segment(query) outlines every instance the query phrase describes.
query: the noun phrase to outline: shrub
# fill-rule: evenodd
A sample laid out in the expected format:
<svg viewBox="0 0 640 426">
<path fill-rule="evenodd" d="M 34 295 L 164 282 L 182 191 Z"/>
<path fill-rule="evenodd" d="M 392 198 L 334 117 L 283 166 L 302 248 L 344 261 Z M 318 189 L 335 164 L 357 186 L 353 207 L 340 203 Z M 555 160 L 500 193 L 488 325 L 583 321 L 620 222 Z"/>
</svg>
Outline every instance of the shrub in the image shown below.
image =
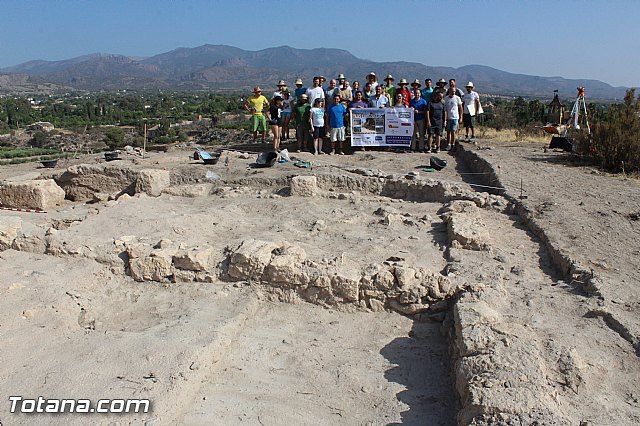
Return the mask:
<svg viewBox="0 0 640 426">
<path fill-rule="evenodd" d="M 612 105 L 606 115 L 592 124 L 592 140 L 591 153 L 603 168 L 614 172 L 627 171 L 636 172 L 640 171 L 640 96 L 636 99 L 635 89 L 629 89 L 624 97 L 624 104 Z"/>
</svg>

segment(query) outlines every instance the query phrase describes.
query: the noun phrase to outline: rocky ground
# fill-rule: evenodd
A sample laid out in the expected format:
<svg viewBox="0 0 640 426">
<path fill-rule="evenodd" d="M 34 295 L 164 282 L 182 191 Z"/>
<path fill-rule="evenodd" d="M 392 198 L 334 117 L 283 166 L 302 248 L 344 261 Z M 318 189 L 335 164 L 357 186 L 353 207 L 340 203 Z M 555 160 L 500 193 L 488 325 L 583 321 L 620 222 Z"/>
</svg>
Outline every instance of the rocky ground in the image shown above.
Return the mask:
<svg viewBox="0 0 640 426">
<path fill-rule="evenodd" d="M 91 415 L 10 414 L 8 402 L 0 407 L 3 424 L 350 424 L 532 424 L 631 425 L 640 423 L 640 384 L 638 303 L 640 186 L 637 180 L 608 175 L 567 162 L 567 154 L 544 151 L 542 146 L 481 141 L 477 146 L 465 144 L 456 155 L 444 154 L 449 166 L 439 172 L 426 172 L 429 154 L 370 151 L 343 156 L 296 154 L 294 161 L 267 168 L 253 168 L 256 146 L 228 145 L 215 166 L 194 161 L 189 150 L 177 149 L 143 158 L 131 154 L 107 164 L 98 156 L 86 156 L 46 170 L 26 164 L 0 168 L 2 204 L 12 200 L 47 213 L 0 211 L 0 316 L 2 401 L 15 394 L 30 398 L 150 398 L 154 403 L 152 413 L 111 416 Z M 311 162 L 311 168 L 293 167 L 296 159 Z"/>
</svg>

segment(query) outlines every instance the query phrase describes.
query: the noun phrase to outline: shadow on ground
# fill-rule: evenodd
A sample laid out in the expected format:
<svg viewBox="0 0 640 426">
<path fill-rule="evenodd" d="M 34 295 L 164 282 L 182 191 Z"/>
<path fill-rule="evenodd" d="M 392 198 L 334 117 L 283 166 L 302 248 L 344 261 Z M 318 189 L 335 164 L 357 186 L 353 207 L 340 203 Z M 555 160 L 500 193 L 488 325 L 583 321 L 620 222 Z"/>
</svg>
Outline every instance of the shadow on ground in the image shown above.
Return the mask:
<svg viewBox="0 0 640 426">
<path fill-rule="evenodd" d="M 440 332 L 442 325 L 438 322 L 419 322 L 415 321 L 411 331 L 407 337 L 396 338 L 383 348 L 380 352 L 390 363 L 396 365 L 385 372 L 385 378 L 389 381 L 401 384 L 405 389 L 397 394 L 397 399 L 409 408 L 401 413 L 402 421 L 398 423 L 388 423 L 387 425 L 455 425 L 457 406 L 452 374 L 452 365 L 448 350 L 447 340 Z"/>
</svg>

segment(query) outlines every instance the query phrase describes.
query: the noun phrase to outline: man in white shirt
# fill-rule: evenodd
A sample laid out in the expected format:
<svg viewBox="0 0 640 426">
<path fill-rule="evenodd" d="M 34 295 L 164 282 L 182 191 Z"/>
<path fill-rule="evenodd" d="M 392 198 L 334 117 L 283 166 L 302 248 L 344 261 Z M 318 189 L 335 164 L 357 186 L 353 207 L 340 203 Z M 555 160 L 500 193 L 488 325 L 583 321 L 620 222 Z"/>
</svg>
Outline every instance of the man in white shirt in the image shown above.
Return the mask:
<svg viewBox="0 0 640 426">
<path fill-rule="evenodd" d="M 465 141 L 469 142 L 469 129 L 471 129 L 471 142 L 476 143 L 475 134 L 475 116 L 479 113 L 481 108 L 479 94 L 473 90 L 474 88 L 473 82 L 468 82 L 465 87 L 468 92 L 462 97 L 463 105 L 463 124 L 465 128 Z"/>
<path fill-rule="evenodd" d="M 306 93 L 310 105 L 314 105 L 315 100 L 321 98 L 319 99 L 324 99 L 325 95 L 324 91 L 320 85 L 320 77 L 317 76 L 313 78 L 313 88 L 308 88 Z"/>
<path fill-rule="evenodd" d="M 444 100 L 445 104 L 445 109 L 447 117 L 446 129 L 447 133 L 447 150 L 455 150 L 456 139 L 455 136 L 457 129 L 458 131 L 459 120 L 463 112 L 462 105 L 462 101 L 459 96 L 455 95 L 455 89 L 450 87 L 447 91 L 447 95 Z"/>
</svg>

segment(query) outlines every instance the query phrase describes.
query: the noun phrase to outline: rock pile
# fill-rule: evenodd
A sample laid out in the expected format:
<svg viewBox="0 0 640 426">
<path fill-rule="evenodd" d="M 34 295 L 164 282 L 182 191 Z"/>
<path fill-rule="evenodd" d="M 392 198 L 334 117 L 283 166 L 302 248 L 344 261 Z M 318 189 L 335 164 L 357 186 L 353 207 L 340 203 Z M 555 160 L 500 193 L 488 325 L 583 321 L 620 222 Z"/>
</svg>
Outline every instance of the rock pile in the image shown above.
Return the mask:
<svg viewBox="0 0 640 426">
<path fill-rule="evenodd" d="M 234 281 L 246 281 L 262 285 L 283 300 L 301 299 L 313 303 L 332 306 L 343 304 L 352 304 L 361 308 L 377 311 L 388 308 L 407 314 L 445 311 L 448 307 L 447 300 L 459 294 L 464 289 L 453 283 L 446 277 L 421 268 L 413 268 L 401 262 L 387 261 L 380 263 L 375 263 L 362 267 L 342 256 L 317 262 L 308 259 L 304 248 L 285 241 L 278 243 L 249 239 L 234 248 L 229 248 L 227 258 L 222 265 L 223 279 Z"/>
</svg>

